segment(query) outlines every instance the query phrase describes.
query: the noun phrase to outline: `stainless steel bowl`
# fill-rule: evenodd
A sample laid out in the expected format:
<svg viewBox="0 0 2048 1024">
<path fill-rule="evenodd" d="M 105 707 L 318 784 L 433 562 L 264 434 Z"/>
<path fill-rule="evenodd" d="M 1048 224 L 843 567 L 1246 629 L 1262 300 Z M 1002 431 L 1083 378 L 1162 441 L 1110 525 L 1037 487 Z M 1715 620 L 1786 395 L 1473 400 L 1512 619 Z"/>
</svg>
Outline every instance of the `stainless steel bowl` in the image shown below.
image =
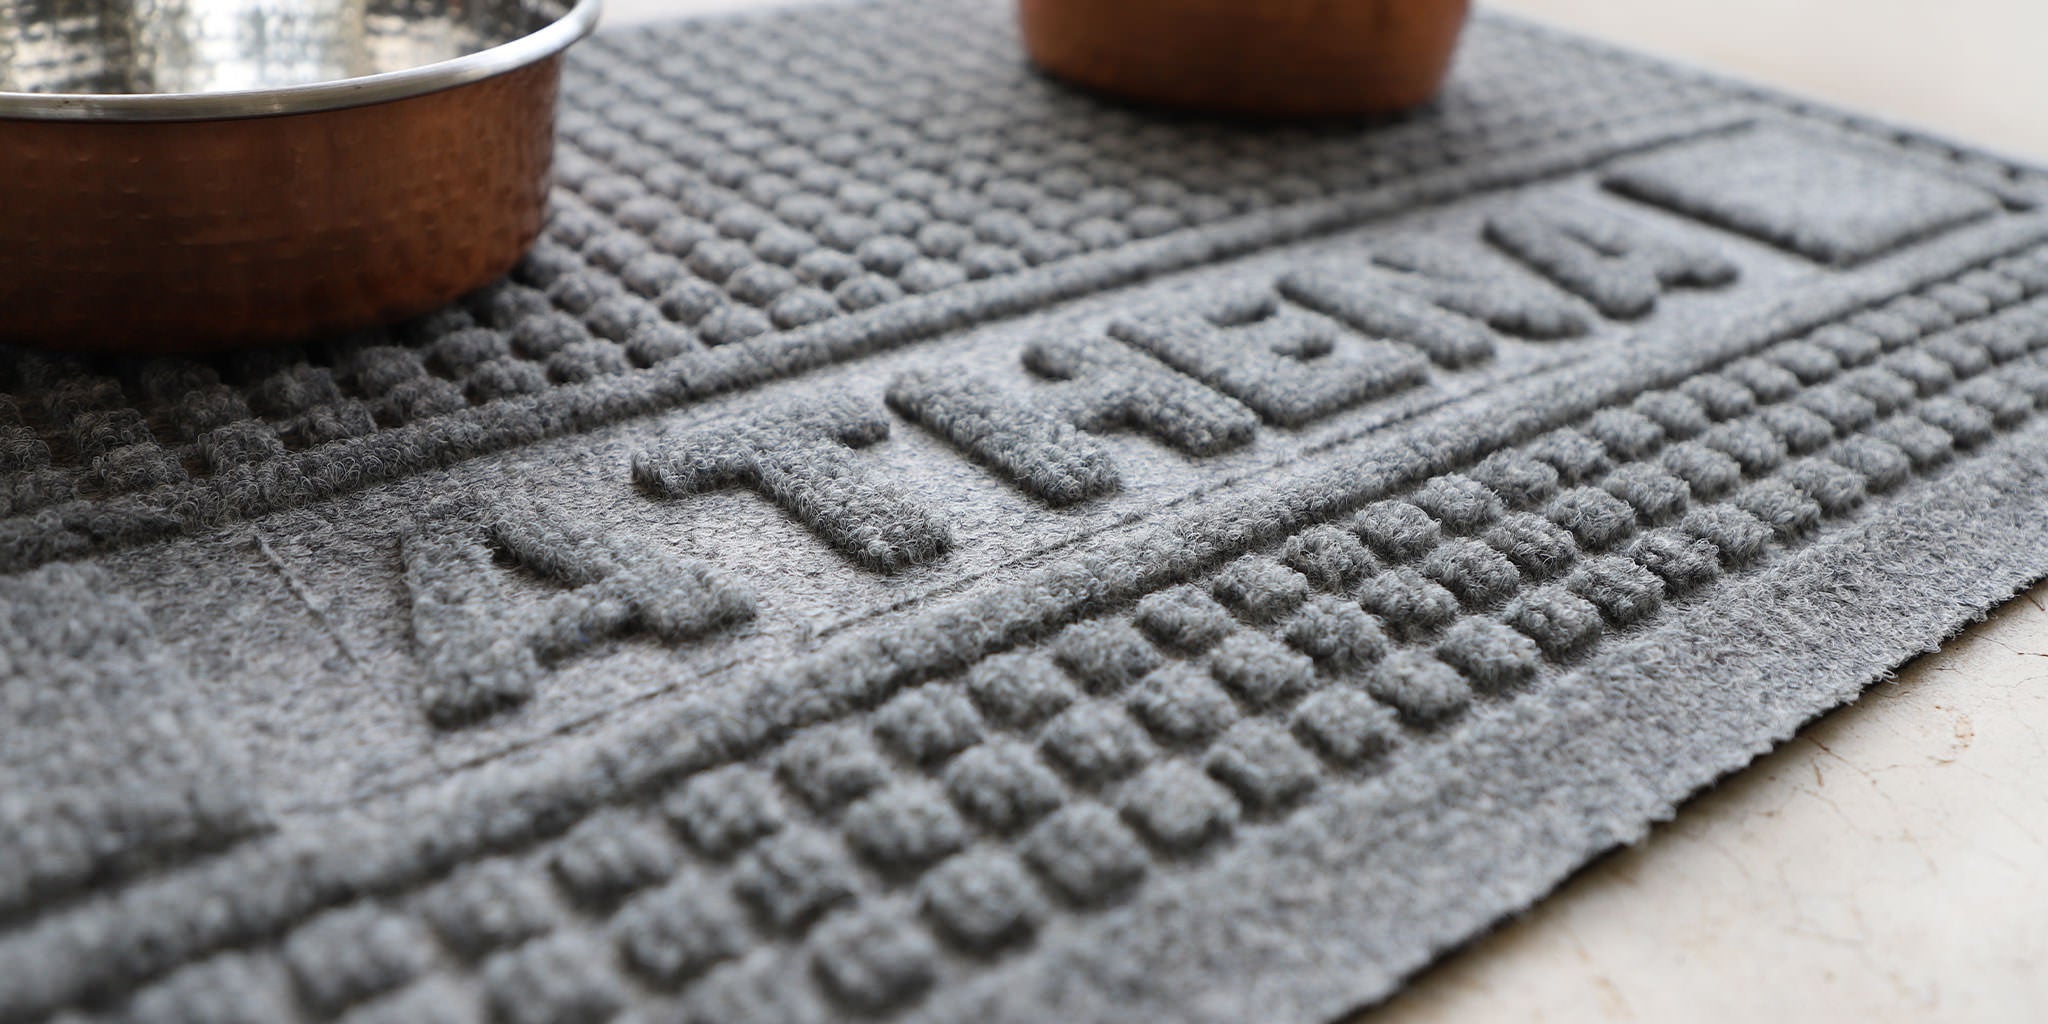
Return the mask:
<svg viewBox="0 0 2048 1024">
<path fill-rule="evenodd" d="M 554 104 L 562 52 L 596 25 L 597 0 L 0 0 L 0 330 L 0 339 L 48 346 L 122 351 L 215 348 L 347 329 L 429 310 L 506 271 L 539 231 L 551 163 Z"/>
</svg>

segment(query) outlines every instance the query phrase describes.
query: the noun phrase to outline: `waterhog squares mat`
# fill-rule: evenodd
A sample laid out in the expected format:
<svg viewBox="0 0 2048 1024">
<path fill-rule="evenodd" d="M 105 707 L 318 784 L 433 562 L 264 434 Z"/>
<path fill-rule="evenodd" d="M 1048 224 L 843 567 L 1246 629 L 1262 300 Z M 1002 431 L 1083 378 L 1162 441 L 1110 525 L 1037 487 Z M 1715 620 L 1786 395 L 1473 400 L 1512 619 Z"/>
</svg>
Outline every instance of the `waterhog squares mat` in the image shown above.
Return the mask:
<svg viewBox="0 0 2048 1024">
<path fill-rule="evenodd" d="M 603 34 L 570 61 L 553 223 L 523 267 L 460 305 L 373 337 L 206 361 L 86 361 L 8 350 L 0 367 L 0 1022 L 463 1024 L 1154 1021 L 1322 1023 L 1384 996 L 1435 955 L 1528 905 L 1580 867 L 2048 570 L 2048 177 L 1983 155 L 1492 16 L 1475 22 L 1442 100 L 1393 122 L 1268 128 L 1146 113 L 1081 97 L 1028 71 L 998 0 L 899 0 Z"/>
</svg>

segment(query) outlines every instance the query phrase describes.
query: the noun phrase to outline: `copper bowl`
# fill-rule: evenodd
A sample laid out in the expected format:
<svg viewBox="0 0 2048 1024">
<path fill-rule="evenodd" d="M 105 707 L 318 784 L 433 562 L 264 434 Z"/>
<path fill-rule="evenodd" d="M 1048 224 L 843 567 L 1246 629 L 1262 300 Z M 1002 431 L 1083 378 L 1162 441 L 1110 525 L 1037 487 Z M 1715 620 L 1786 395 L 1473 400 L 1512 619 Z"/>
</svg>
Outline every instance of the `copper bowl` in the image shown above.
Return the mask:
<svg viewBox="0 0 2048 1024">
<path fill-rule="evenodd" d="M 1037 64 L 1058 77 L 1125 99 L 1185 109 L 1256 116 L 1311 117 L 1389 113 L 1424 103 L 1440 88 L 1468 12 L 1468 0 L 1020 0 L 1020 24 L 1026 46 Z"/>
<path fill-rule="evenodd" d="M 542 224 L 552 160 L 555 100 L 563 51 L 594 28 L 600 0 L 0 0 L 0 340 L 50 348 L 114 352 L 199 351 L 292 340 L 382 323 L 431 310 L 506 272 L 533 241 Z"/>
</svg>

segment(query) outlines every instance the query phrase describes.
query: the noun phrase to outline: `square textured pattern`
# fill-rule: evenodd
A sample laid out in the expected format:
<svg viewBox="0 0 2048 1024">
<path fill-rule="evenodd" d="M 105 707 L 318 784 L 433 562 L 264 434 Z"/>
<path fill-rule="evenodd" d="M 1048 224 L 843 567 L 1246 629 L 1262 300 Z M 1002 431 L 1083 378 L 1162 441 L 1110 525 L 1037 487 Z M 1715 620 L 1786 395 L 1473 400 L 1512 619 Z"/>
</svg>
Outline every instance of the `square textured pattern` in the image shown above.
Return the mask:
<svg viewBox="0 0 2048 1024">
<path fill-rule="evenodd" d="M 1089 99 L 1030 72 L 999 0 L 891 0 L 604 33 L 573 52 L 562 97 L 557 189 L 547 234 L 511 276 L 430 317 L 359 337 L 204 360 L 118 361 L 0 349 L 0 1020 L 171 1024 L 959 1021 L 1322 1022 L 1370 1001 L 1885 673 L 2048 570 L 2048 178 L 1988 156 L 1490 15 L 1474 21 L 1443 97 L 1396 120 L 1268 127 L 1149 113 Z"/>
</svg>

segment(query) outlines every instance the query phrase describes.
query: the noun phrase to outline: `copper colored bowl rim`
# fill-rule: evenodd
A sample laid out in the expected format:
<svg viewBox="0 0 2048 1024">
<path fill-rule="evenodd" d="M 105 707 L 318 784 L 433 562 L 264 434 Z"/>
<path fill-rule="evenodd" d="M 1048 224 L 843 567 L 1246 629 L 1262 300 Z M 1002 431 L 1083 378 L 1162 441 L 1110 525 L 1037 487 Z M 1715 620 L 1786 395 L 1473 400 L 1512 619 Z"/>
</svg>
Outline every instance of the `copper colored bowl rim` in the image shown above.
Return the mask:
<svg viewBox="0 0 2048 1024">
<path fill-rule="evenodd" d="M 487 79 L 556 56 L 592 32 L 598 22 L 602 0 L 579 0 L 558 20 L 519 38 L 455 58 L 398 70 L 295 86 L 227 92 L 124 94 L 98 93 L 33 93 L 0 91 L 0 118 L 51 121 L 141 122 L 216 120 L 300 114 L 374 104 L 432 93 Z"/>
</svg>

